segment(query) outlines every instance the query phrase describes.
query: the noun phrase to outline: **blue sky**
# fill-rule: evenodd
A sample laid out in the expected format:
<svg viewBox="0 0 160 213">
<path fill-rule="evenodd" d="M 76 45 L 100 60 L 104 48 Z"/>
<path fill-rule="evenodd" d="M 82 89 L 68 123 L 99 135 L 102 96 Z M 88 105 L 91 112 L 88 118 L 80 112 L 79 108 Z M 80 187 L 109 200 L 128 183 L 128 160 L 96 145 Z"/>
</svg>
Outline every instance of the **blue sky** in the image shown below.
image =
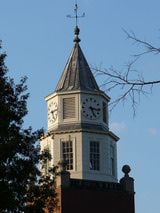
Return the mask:
<svg viewBox="0 0 160 213">
<path fill-rule="evenodd" d="M 47 109 L 44 97 L 53 92 L 73 46 L 73 29 L 75 24 L 74 20 L 65 18 L 67 14 L 73 14 L 74 0 L 69 0 L 65 1 L 59 0 L 4 0 L 0 0 L 0 38 L 3 42 L 3 49 L 7 52 L 8 56 L 6 62 L 10 71 L 9 75 L 15 78 L 17 82 L 24 75 L 28 76 L 28 89 L 30 93 L 28 104 L 29 113 L 25 120 L 25 126 L 31 125 L 35 129 L 42 127 L 46 128 L 47 120 Z M 79 0 L 80 9 L 80 13 L 86 12 L 86 17 L 79 21 L 79 25 L 81 29 L 81 46 L 90 65 L 101 65 L 107 68 L 113 65 L 116 69 L 123 69 L 126 63 L 131 59 L 131 55 L 140 51 L 140 46 L 136 46 L 131 42 L 127 40 L 122 28 L 134 31 L 139 38 L 150 41 L 155 45 L 159 46 L 160 36 L 160 27 L 159 23 L 160 17 L 160 0 L 140 0 L 102 0 L 98 1 L 94 0 Z M 110 114 L 110 125 L 112 129 L 121 139 L 118 143 L 118 164 L 119 178 L 122 178 L 121 167 L 125 164 L 129 164 L 132 169 L 131 175 L 135 178 L 136 204 L 136 213 L 155 213 L 160 212 L 159 199 L 160 201 L 160 186 L 159 181 L 160 171 L 159 167 L 160 157 L 160 120 L 159 111 L 160 107 L 159 92 L 159 86 L 153 88 L 153 95 L 142 98 L 140 104 L 137 108 L 137 115 L 133 119 L 131 106 L 128 103 L 124 106 L 120 105 Z M 147 56 L 135 67 L 145 75 L 147 79 L 160 79 L 160 75 L 159 68 L 160 64 L 158 55 L 153 56 Z M 115 93 L 108 93 L 110 97 L 115 96 Z"/>
</svg>

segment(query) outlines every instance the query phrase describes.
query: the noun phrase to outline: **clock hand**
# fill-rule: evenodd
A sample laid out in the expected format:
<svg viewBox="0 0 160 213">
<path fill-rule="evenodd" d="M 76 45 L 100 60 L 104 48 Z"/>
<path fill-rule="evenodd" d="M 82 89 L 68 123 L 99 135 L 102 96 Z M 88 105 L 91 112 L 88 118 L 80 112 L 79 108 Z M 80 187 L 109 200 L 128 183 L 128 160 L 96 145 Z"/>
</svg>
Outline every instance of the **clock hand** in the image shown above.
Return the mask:
<svg viewBox="0 0 160 213">
<path fill-rule="evenodd" d="M 100 111 L 100 108 L 96 108 L 92 107 L 93 110 L 96 111 Z"/>
<path fill-rule="evenodd" d="M 58 110 L 56 109 L 54 110 L 51 111 L 52 114 Z"/>
<path fill-rule="evenodd" d="M 91 105 L 89 108 L 91 111 L 94 117 L 96 117 L 96 114 L 94 113 L 94 109 Z"/>
<path fill-rule="evenodd" d="M 55 119 L 56 118 L 55 113 L 56 111 L 57 113 L 57 109 L 53 110 L 51 112 L 53 118 Z"/>
<path fill-rule="evenodd" d="M 100 111 L 100 108 L 96 108 L 91 106 L 89 108 L 94 111 Z"/>
</svg>

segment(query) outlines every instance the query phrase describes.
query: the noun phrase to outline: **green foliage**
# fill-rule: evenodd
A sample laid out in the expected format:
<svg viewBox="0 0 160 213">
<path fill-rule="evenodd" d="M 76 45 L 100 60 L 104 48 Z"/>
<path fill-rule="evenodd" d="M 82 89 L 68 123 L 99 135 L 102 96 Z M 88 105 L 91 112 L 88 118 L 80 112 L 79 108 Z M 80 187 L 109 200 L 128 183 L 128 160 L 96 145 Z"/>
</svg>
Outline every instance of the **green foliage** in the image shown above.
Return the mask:
<svg viewBox="0 0 160 213">
<path fill-rule="evenodd" d="M 13 79 L 12 79 L 7 76 L 8 70 L 5 63 L 6 54 L 0 52 L 0 212 L 44 212 L 44 208 L 48 207 L 53 212 L 56 202 L 56 196 L 54 188 L 55 177 L 57 168 L 53 167 L 47 177 L 42 176 L 39 168 L 40 163 L 48 158 L 49 160 L 51 155 L 44 153 L 40 153 L 40 148 L 37 142 L 43 133 L 43 130 L 38 130 L 33 132 L 31 126 L 27 129 L 23 129 L 24 116 L 27 114 L 27 100 L 29 95 L 27 92 L 26 77 L 22 78 L 19 84 L 15 84 Z"/>
</svg>

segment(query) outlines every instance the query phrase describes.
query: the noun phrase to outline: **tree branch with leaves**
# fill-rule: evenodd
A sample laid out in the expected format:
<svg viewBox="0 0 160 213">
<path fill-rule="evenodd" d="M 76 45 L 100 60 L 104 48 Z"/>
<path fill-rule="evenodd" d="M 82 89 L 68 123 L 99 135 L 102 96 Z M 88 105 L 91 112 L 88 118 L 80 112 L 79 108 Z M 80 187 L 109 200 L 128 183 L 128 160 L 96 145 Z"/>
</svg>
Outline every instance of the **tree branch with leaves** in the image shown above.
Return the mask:
<svg viewBox="0 0 160 213">
<path fill-rule="evenodd" d="M 54 185 L 57 172 L 57 167 L 51 167 L 48 175 L 44 177 L 41 172 L 39 165 L 47 158 L 50 159 L 49 153 L 41 153 L 38 141 L 43 134 L 43 130 L 32 131 L 31 126 L 25 129 L 23 128 L 24 118 L 27 114 L 27 100 L 29 96 L 27 92 L 26 77 L 22 78 L 19 84 L 15 84 L 13 79 L 8 76 L 8 70 L 5 63 L 6 54 L 0 52 L 0 212 L 17 212 L 19 213 L 23 212 L 32 213 L 36 212 L 43 213 L 47 208 L 48 212 L 53 212 L 56 205 L 56 194 Z M 1 45 L 0 50 L 1 52 Z"/>
</svg>

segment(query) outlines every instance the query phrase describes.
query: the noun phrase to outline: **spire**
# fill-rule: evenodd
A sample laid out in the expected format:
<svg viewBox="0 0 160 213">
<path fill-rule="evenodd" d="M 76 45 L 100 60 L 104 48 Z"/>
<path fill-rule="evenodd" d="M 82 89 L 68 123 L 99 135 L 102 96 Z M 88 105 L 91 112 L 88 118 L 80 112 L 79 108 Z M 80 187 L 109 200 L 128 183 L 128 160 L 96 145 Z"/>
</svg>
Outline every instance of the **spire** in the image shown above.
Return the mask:
<svg viewBox="0 0 160 213">
<path fill-rule="evenodd" d="M 95 91 L 100 91 L 100 90 L 92 73 L 85 57 L 77 40 L 75 40 L 75 44 L 72 51 L 67 63 L 65 67 L 61 77 L 56 88 L 56 91 L 71 91 L 76 90 Z"/>
<path fill-rule="evenodd" d="M 85 13 L 79 16 L 78 13 L 78 7 L 76 2 L 75 6 L 75 10 L 74 8 L 75 16 L 67 15 L 68 18 L 75 18 L 76 20 L 76 26 L 74 30 L 74 36 L 75 34 L 74 40 L 75 44 L 72 51 L 67 63 L 65 67 L 61 77 L 56 88 L 56 91 L 71 91 L 76 90 L 95 91 L 100 91 L 100 90 L 92 73 L 85 57 L 79 45 L 80 40 L 79 36 L 80 30 L 78 26 L 78 18 L 81 18 L 85 16 Z"/>
</svg>

